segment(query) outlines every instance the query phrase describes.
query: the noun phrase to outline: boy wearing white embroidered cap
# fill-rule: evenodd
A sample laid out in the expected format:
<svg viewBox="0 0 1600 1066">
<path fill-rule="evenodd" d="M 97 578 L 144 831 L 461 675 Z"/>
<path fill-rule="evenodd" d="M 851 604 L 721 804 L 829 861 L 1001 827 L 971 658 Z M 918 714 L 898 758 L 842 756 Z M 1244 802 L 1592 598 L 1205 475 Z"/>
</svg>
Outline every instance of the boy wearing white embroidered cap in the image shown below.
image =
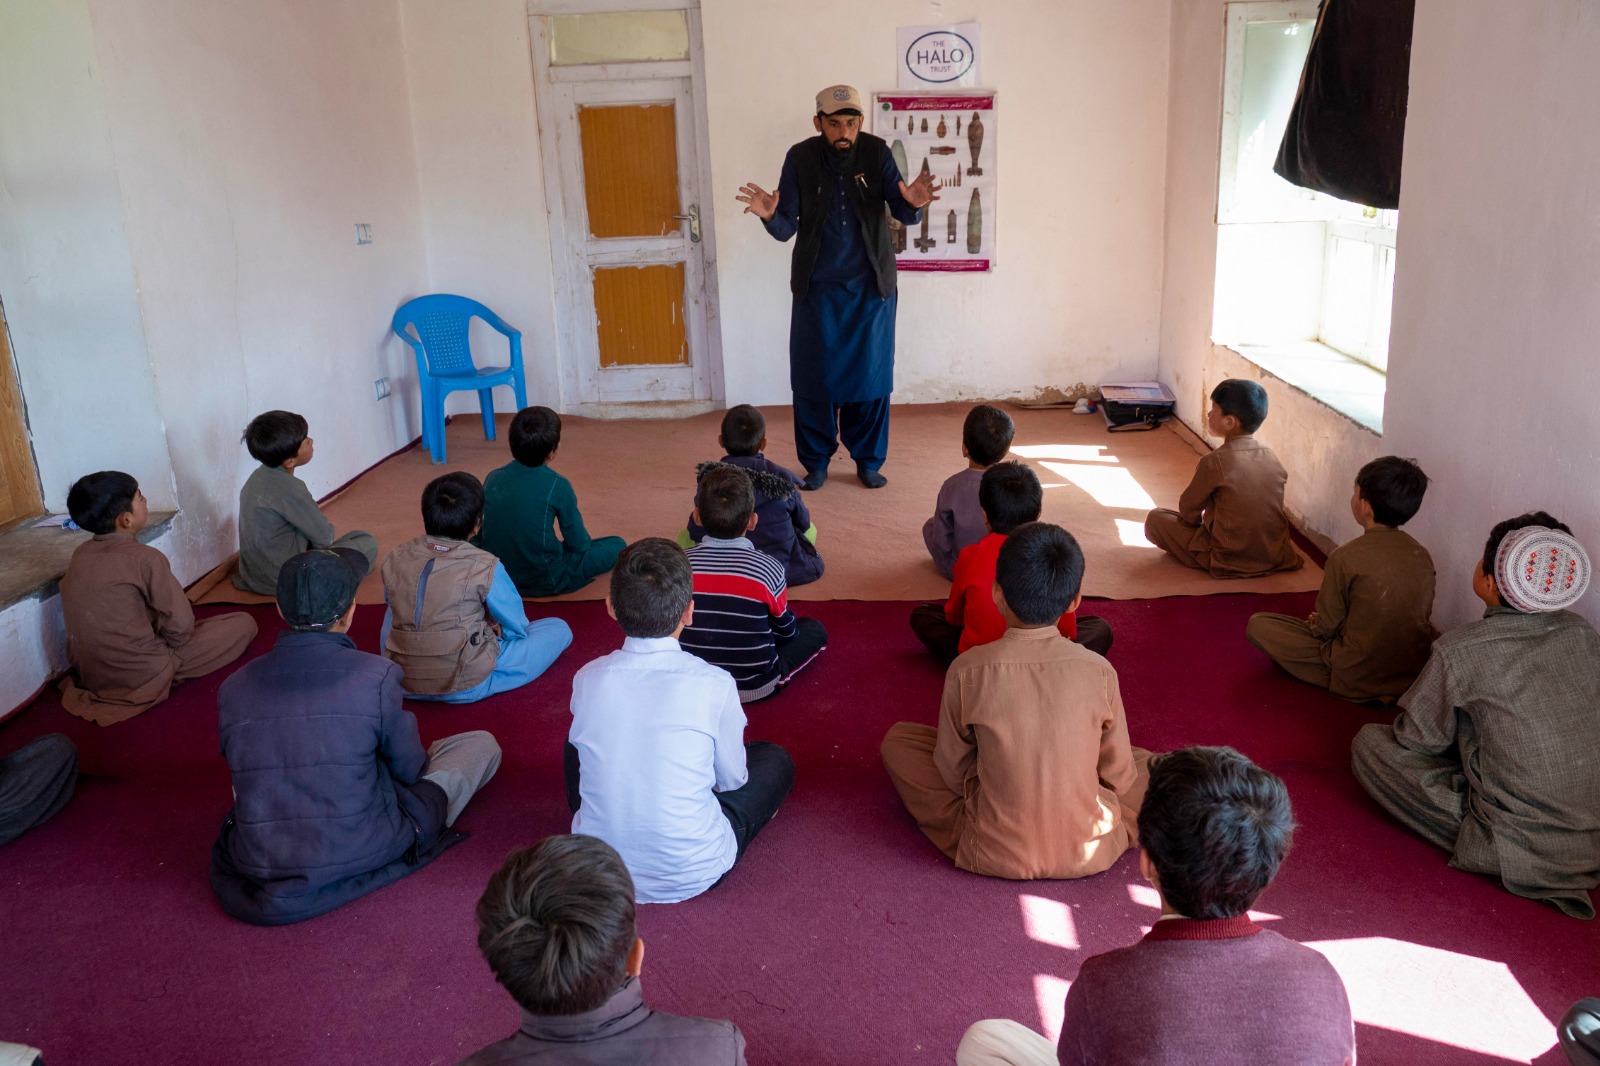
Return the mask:
<svg viewBox="0 0 1600 1066">
<path fill-rule="evenodd" d="M 1393 725 L 1369 724 L 1356 735 L 1352 750 L 1354 773 L 1367 792 L 1404 825 L 1453 854 L 1451 866 L 1496 877 L 1514 894 L 1547 901 L 1574 918 L 1592 919 L 1596 913 L 1589 892 L 1600 885 L 1600 773 L 1595 773 L 1594 752 L 1600 751 L 1600 637 L 1586 619 L 1568 610 L 1588 589 L 1591 561 L 1568 527 L 1544 512 L 1533 512 L 1495 525 L 1473 575 L 1473 588 L 1487 606 L 1485 617 L 1439 637 L 1421 675 L 1400 700 L 1403 711 Z"/>
</svg>

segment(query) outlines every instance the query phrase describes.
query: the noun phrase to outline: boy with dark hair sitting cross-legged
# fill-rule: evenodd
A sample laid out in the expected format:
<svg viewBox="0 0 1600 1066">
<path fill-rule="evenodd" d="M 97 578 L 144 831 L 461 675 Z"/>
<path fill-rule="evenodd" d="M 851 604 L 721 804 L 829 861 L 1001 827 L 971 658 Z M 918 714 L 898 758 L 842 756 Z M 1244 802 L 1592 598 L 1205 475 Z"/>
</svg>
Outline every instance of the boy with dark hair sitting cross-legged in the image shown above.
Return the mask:
<svg viewBox="0 0 1600 1066">
<path fill-rule="evenodd" d="M 553 596 L 575 591 L 611 569 L 625 542 L 620 536 L 591 537 L 579 511 L 576 493 L 570 481 L 548 465 L 560 449 L 562 426 L 560 416 L 549 408 L 537 406 L 523 409 L 511 420 L 508 435 L 513 461 L 489 473 L 484 482 L 485 504 L 482 529 L 472 542 L 500 560 L 523 597 Z"/>
<path fill-rule="evenodd" d="M 1229 747 L 1193 747 L 1150 758 L 1148 786 L 1138 818 L 1141 873 L 1159 893 L 1161 914 L 1140 942 L 1086 959 L 1068 991 L 1058 1044 L 1011 1020 L 985 1020 L 971 1026 L 956 1052 L 957 1066 L 1085 1066 L 1114 1063 L 1161 1063 L 1170 1066 L 1289 1063 L 1307 1066 L 1349 1066 L 1356 1060 L 1352 1015 L 1341 978 L 1323 954 L 1255 924 L 1248 911 L 1274 878 L 1291 844 L 1294 822 L 1285 783 Z"/>
<path fill-rule="evenodd" d="M 570 627 L 558 617 L 529 621 L 524 603 L 503 565 L 493 555 L 467 542 L 482 522 L 484 491 L 476 476 L 455 471 L 435 479 L 424 489 L 421 505 L 425 534 L 392 549 L 381 566 L 387 606 L 380 634 L 382 653 L 403 667 L 408 697 L 450 703 L 470 703 L 526 684 L 540 676 L 572 641 Z"/>
<path fill-rule="evenodd" d="M 1440 636 L 1419 677 L 1399 700 L 1402 711 L 1391 725 L 1372 722 L 1358 732 L 1351 747 L 1354 775 L 1370 795 L 1403 825 L 1452 854 L 1451 866 L 1497 878 L 1511 892 L 1550 903 L 1570 916 L 1591 920 L 1596 913 L 1590 894 L 1600 883 L 1600 647 L 1600 636 L 1584 617 L 1570 610 L 1584 594 L 1591 576 L 1589 556 L 1567 527 L 1543 511 L 1503 521 L 1492 529 L 1473 576 L 1473 589 L 1486 606 L 1484 617 Z"/>
<path fill-rule="evenodd" d="M 1158 507 L 1146 514 L 1145 537 L 1185 566 L 1205 571 L 1215 578 L 1248 577 L 1299 569 L 1304 562 L 1292 543 L 1283 497 L 1288 476 L 1272 450 L 1253 436 L 1267 418 L 1268 395 L 1257 381 L 1227 378 L 1213 389 L 1207 417 L 1207 432 L 1224 440 L 1222 445 L 1200 459 L 1190 483 L 1180 497 L 1178 511 Z"/>
<path fill-rule="evenodd" d="M 247 613 L 229 613 L 198 620 L 164 553 L 137 540 L 148 519 L 148 506 L 135 478 L 121 471 L 102 471 L 81 477 L 70 489 L 66 503 L 75 523 L 95 536 L 75 549 L 60 583 L 62 611 L 67 631 L 68 654 L 74 669 L 60 684 L 63 706 L 72 714 L 104 726 L 131 718 L 166 700 L 174 684 L 213 672 L 240 657 L 257 633 L 257 622 Z"/>
<path fill-rule="evenodd" d="M 464 837 L 449 831 L 473 795 L 497 772 L 502 752 L 489 732 L 473 731 L 445 737 L 424 749 L 414 715 L 403 707 L 402 668 L 385 658 L 359 650 L 348 634 L 366 561 L 357 550 L 338 548 L 307 551 L 281 566 L 277 586 L 278 610 L 290 629 L 279 636 L 272 650 L 243 667 L 223 684 L 218 697 L 221 750 L 231 772 L 233 803 L 212 850 L 211 885 L 226 913 L 255 925 L 282 925 L 313 918 L 415 871 Z"/>
<path fill-rule="evenodd" d="M 963 422 L 962 455 L 968 462 L 967 467 L 946 479 L 937 496 L 934 514 L 926 520 L 922 530 L 924 541 L 935 566 L 944 577 L 951 578 L 956 561 L 962 551 L 981 540 L 989 532 L 979 500 L 979 487 L 984 472 L 1006 458 L 1015 433 L 1013 420 L 1003 411 L 986 403 L 971 408 Z"/>
<path fill-rule="evenodd" d="M 755 498 L 756 525 L 746 534 L 753 547 L 777 560 L 784 568 L 786 585 L 792 587 L 812 582 L 821 577 L 825 566 L 816 546 L 817 530 L 799 490 L 800 478 L 763 454 L 767 444 L 765 417 L 758 409 L 745 403 L 729 409 L 722 420 L 719 442 L 727 454 L 717 463 L 702 463 L 697 469 L 697 490 L 694 507 L 699 508 L 698 482 L 709 472 L 731 466 L 745 471 L 751 480 Z M 685 550 L 704 539 L 706 530 L 692 513 L 685 529 L 677 541 Z"/>
<path fill-rule="evenodd" d="M 309 549 L 328 548 L 352 548 L 364 557 L 368 570 L 376 564 L 378 549 L 376 538 L 366 531 L 352 531 L 340 537 L 296 472 L 313 460 L 316 447 L 305 418 L 297 413 L 274 409 L 257 416 L 247 425 L 242 438 L 251 456 L 261 464 L 247 479 L 239 494 L 239 523 L 240 555 L 233 583 L 239 588 L 265 595 L 274 595 L 279 568 L 290 558 Z"/>
<path fill-rule="evenodd" d="M 957 655 L 1000 638 L 1006 627 L 993 595 L 997 557 L 1012 529 L 1040 519 L 1044 492 L 1032 469 L 1015 461 L 993 463 L 981 476 L 977 493 L 986 532 L 980 540 L 964 549 L 957 560 L 949 599 L 945 603 L 929 602 L 912 609 L 910 627 L 941 666 L 947 668 Z M 1056 624 L 1062 635 L 1103 656 L 1109 651 L 1114 637 L 1108 622 L 1097 616 L 1078 616 L 1075 608 L 1062 614 Z"/>
<path fill-rule="evenodd" d="M 523 1010 L 519 1031 L 463 1060 L 457 1066 L 513 1066 L 524 1063 L 647 1066 L 745 1066 L 744 1037 L 731 1022 L 663 1013 L 645 1006 L 641 981 L 645 944 L 636 931 L 635 884 L 617 851 L 596 836 L 559 835 L 512 853 L 491 877 L 477 905 L 478 945 L 496 978 Z"/>
<path fill-rule="evenodd" d="M 746 535 L 759 527 L 749 472 L 735 467 L 722 467 L 707 471 L 701 479 L 694 518 L 705 528 L 705 538 L 685 552 L 693 573 L 695 620 L 686 625 L 680 639 L 683 649 L 728 672 L 736 682 L 742 702 L 753 702 L 773 695 L 826 648 L 827 634 L 819 620 L 795 616 L 789 606 L 783 566 L 754 547 Z"/>
<path fill-rule="evenodd" d="M 947 671 L 937 728 L 905 721 L 892 726 L 880 747 L 884 765 L 905 806 L 927 838 L 963 870 L 1012 879 L 1083 877 L 1109 868 L 1136 839 L 1133 824 L 1143 789 L 1142 752 L 1130 746 L 1116 671 L 1105 658 L 1063 637 L 1056 622 L 1078 602 L 1085 561 L 1075 540 L 1060 527 L 1036 521 L 1014 529 L 999 551 L 993 597 L 1008 626 L 1001 637 L 960 655 Z"/>
<path fill-rule="evenodd" d="M 604 838 L 625 858 L 641 903 L 677 902 L 696 896 L 720 882 L 775 813 L 794 784 L 794 763 L 783 748 L 770 742 L 744 740 L 746 718 L 730 673 L 683 651 L 677 639 L 694 616 L 693 577 L 683 551 L 664 538 L 645 538 L 627 547 L 617 559 L 606 605 L 626 636 L 621 649 L 582 666 L 572 681 L 572 722 L 564 754 L 568 803 L 574 812 L 572 831 Z"/>
<path fill-rule="evenodd" d="M 1245 639 L 1268 655 L 1293 676 L 1347 700 L 1391 702 L 1408 688 L 1423 668 L 1436 633 L 1431 621 L 1435 581 L 1434 565 L 1426 548 L 1400 529 L 1418 511 L 1429 480 L 1413 460 L 1386 455 L 1365 464 L 1357 474 L 1351 500 L 1352 515 L 1365 531 L 1361 536 L 1339 547 L 1329 556 L 1314 611 L 1307 619 L 1270 612 L 1250 616 Z"/>
</svg>

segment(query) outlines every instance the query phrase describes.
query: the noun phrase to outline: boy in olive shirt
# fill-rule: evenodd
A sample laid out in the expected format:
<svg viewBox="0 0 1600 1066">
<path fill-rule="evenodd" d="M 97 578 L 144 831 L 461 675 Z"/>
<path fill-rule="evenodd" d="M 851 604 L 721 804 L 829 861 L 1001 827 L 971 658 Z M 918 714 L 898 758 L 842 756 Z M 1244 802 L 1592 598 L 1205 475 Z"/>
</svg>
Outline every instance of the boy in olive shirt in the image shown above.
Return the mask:
<svg viewBox="0 0 1600 1066">
<path fill-rule="evenodd" d="M 581 589 L 597 576 L 611 570 L 626 542 L 618 536 L 591 538 L 584 526 L 571 483 L 546 465 L 559 449 L 561 426 L 560 415 L 547 407 L 528 407 L 516 414 L 508 433 L 513 462 L 490 473 L 484 482 L 485 504 L 482 530 L 473 543 L 499 558 L 523 597 L 553 596 Z"/>
<path fill-rule="evenodd" d="M 1421 673 L 1437 633 L 1430 622 L 1436 575 L 1429 551 L 1399 528 L 1413 517 L 1419 508 L 1429 480 L 1413 460 L 1387 455 L 1364 465 L 1356 476 L 1350 509 L 1364 534 L 1336 549 L 1328 558 L 1314 612 L 1306 619 L 1268 612 L 1250 616 L 1245 638 L 1295 677 L 1351 701 L 1381 700 L 1389 703 L 1403 694 Z"/>
<path fill-rule="evenodd" d="M 235 587 L 267 596 L 276 596 L 278 572 L 287 560 L 310 549 L 351 548 L 365 557 L 369 571 L 377 560 L 378 546 L 374 535 L 360 530 L 339 536 L 295 471 L 313 460 L 314 444 L 302 415 L 276 409 L 253 418 L 242 438 L 250 453 L 262 465 L 249 476 L 240 492 L 240 550 L 238 570 L 233 579 Z"/>
</svg>

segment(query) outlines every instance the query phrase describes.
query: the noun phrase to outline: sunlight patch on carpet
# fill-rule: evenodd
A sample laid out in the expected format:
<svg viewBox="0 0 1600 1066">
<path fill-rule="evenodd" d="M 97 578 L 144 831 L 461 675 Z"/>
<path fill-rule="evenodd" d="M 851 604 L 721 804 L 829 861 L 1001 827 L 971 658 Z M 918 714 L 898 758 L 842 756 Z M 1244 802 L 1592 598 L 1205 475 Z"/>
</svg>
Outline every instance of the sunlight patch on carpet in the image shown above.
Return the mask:
<svg viewBox="0 0 1600 1066">
<path fill-rule="evenodd" d="M 1041 1031 L 1053 1043 L 1059 1040 L 1064 1016 L 1065 999 L 1070 986 L 1069 981 L 1048 974 L 1038 974 L 1034 976 L 1035 995 Z"/>
<path fill-rule="evenodd" d="M 1556 1045 L 1556 1030 L 1504 963 L 1381 936 L 1306 943 L 1329 958 L 1345 983 L 1355 1021 L 1512 1061 L 1527 1064 Z"/>
<path fill-rule="evenodd" d="M 1038 942 L 1069 950 L 1077 950 L 1080 945 L 1070 907 L 1063 902 L 1021 893 L 1019 899 L 1025 931 L 1029 938 Z"/>
<path fill-rule="evenodd" d="M 1100 445 L 1049 444 L 1037 445 L 1014 445 L 1009 449 L 1012 455 L 1035 460 L 1057 460 L 1071 462 L 1101 462 L 1116 463 L 1120 461 L 1114 454 L 1103 454 L 1106 446 Z"/>
<path fill-rule="evenodd" d="M 1121 543 L 1126 546 L 1138 548 L 1157 548 L 1145 536 L 1143 522 L 1119 518 L 1114 520 Z"/>
<path fill-rule="evenodd" d="M 1052 473 L 1065 479 L 1086 493 L 1103 507 L 1134 509 L 1146 511 L 1155 507 L 1155 501 L 1124 466 L 1093 466 L 1046 461 L 1039 464 Z"/>
</svg>

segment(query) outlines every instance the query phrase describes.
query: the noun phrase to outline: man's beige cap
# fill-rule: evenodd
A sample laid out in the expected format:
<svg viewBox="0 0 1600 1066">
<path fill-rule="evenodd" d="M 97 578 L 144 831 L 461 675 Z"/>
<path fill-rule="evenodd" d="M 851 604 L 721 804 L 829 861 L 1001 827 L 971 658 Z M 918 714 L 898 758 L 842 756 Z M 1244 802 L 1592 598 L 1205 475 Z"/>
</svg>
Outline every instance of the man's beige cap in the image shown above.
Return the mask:
<svg viewBox="0 0 1600 1066">
<path fill-rule="evenodd" d="M 856 88 L 846 85 L 835 85 L 826 88 L 817 94 L 816 100 L 817 112 L 823 115 L 830 115 L 847 110 L 853 110 L 862 114 L 866 113 Z"/>
</svg>

